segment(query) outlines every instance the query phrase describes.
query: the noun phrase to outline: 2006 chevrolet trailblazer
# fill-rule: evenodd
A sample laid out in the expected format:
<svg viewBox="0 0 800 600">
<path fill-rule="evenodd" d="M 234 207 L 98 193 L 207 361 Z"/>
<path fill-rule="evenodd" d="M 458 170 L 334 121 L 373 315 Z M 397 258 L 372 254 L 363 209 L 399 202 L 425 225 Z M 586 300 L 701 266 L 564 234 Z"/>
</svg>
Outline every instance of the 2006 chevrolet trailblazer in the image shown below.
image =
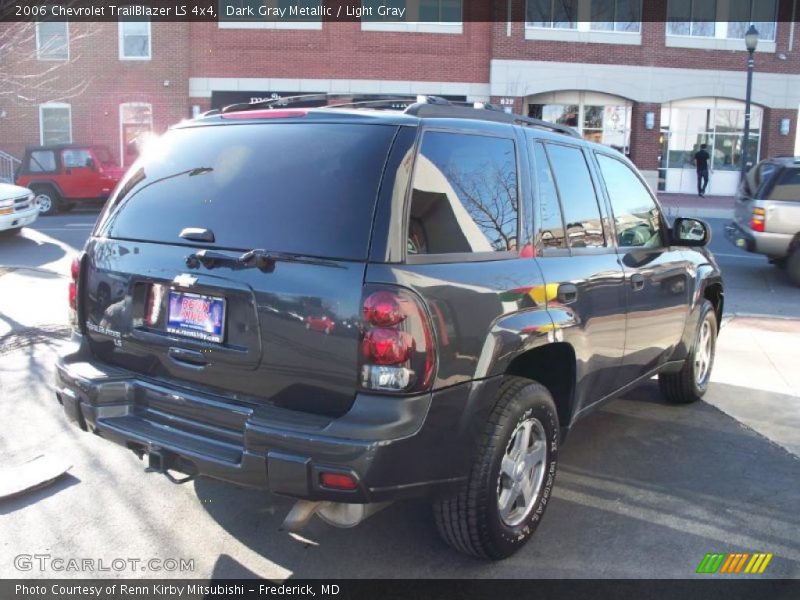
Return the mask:
<svg viewBox="0 0 800 600">
<path fill-rule="evenodd" d="M 721 273 L 705 246 L 710 232 L 700 220 L 678 218 L 671 228 L 632 163 L 612 148 L 585 142 L 569 128 L 507 114 L 492 107 L 466 107 L 427 97 L 400 112 L 346 108 L 311 109 L 235 107 L 176 126 L 128 172 L 108 202 L 83 253 L 73 264 L 70 298 L 75 330 L 74 343 L 57 367 L 57 396 L 69 418 L 82 428 L 130 448 L 174 480 L 202 475 L 262 488 L 299 499 L 286 523 L 296 529 L 315 513 L 337 525 L 353 525 L 388 501 L 422 495 L 432 497 L 440 533 L 456 549 L 492 560 L 509 556 L 530 538 L 552 494 L 559 446 L 573 423 L 592 409 L 656 374 L 667 402 L 684 403 L 700 399 L 708 384 L 723 304 Z M 112 280 L 118 293 L 100 293 Z"/>
</svg>

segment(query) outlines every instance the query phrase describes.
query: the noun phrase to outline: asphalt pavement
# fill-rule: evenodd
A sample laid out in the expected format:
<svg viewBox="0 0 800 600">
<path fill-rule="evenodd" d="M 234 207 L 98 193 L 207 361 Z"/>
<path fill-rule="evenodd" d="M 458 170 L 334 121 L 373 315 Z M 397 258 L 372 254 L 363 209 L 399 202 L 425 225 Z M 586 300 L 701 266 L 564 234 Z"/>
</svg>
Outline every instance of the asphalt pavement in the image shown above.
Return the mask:
<svg viewBox="0 0 800 600">
<path fill-rule="evenodd" d="M 725 219 L 709 219 L 716 235 L 712 243 L 726 280 L 726 311 L 740 313 L 724 321 L 711 388 L 704 402 L 678 407 L 662 403 L 654 380 L 578 422 L 560 453 L 559 474 L 547 515 L 531 541 L 518 555 L 499 563 L 487 563 L 460 556 L 439 542 L 428 506 L 422 501 L 396 503 L 350 531 L 333 528 L 315 519 L 300 538 L 278 531 L 291 500 L 204 479 L 178 487 L 157 474 L 144 474 L 144 466 L 132 453 L 69 425 L 53 395 L 53 365 L 58 348 L 65 343 L 66 278 L 72 253 L 82 245 L 98 213 L 79 211 L 42 219 L 20 237 L 0 239 L 0 424 L 0 452 L 6 464 L 20 464 L 46 451 L 71 460 L 70 474 L 48 488 L 11 500 L 0 501 L 0 577 L 156 576 L 304 578 L 375 577 L 398 578 L 451 577 L 456 578 L 691 577 L 707 552 L 771 552 L 775 555 L 764 577 L 800 577 L 800 446 L 798 442 L 800 393 L 798 339 L 797 291 L 766 260 L 729 245 L 721 234 Z M 19 571 L 13 559 L 21 554 L 45 554 L 55 558 L 126 559 L 125 569 L 93 572 Z M 151 558 L 191 560 L 191 570 L 151 571 L 143 561 Z"/>
</svg>

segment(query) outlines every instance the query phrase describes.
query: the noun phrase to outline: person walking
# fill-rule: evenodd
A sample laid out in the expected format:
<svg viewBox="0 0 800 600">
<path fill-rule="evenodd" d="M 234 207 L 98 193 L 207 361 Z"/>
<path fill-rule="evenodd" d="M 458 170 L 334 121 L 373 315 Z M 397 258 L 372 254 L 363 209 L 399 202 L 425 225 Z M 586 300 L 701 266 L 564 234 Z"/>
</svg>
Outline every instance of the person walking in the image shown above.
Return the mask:
<svg viewBox="0 0 800 600">
<path fill-rule="evenodd" d="M 703 198 L 709 181 L 709 177 L 708 162 L 711 157 L 707 150 L 706 151 L 707 145 L 706 143 L 700 145 L 700 150 L 693 155 L 697 173 L 697 179 L 698 195 Z"/>
</svg>

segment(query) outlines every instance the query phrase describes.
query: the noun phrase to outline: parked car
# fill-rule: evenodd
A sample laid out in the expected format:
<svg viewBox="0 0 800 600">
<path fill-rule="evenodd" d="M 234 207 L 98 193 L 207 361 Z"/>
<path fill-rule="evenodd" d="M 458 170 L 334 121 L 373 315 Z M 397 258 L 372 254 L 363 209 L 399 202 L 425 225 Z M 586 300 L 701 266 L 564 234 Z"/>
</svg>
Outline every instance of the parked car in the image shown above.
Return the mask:
<svg viewBox="0 0 800 600">
<path fill-rule="evenodd" d="M 677 219 L 670 228 L 656 199 L 631 162 L 614 149 L 585 141 L 570 128 L 480 107 L 457 106 L 429 97 L 400 112 L 340 108 L 228 110 L 180 124 L 165 135 L 160 159 L 144 157 L 133 166 L 108 202 L 74 268 L 69 297 L 75 331 L 72 345 L 58 360 L 56 394 L 69 420 L 146 458 L 150 467 L 178 482 L 202 475 L 269 490 L 297 500 L 284 525 L 299 530 L 315 513 L 334 525 L 352 526 L 390 501 L 419 496 L 431 497 L 439 530 L 447 543 L 466 553 L 495 560 L 510 556 L 530 538 L 551 498 L 559 448 L 575 421 L 656 374 L 667 403 L 696 402 L 707 391 L 723 304 L 721 272 L 706 247 L 709 228 L 696 219 Z M 124 296 L 105 309 L 90 286 L 100 272 L 125 278 Z M 337 335 L 320 338 L 322 310 L 330 323 L 355 322 L 357 327 L 336 327 Z M 295 319 L 263 306 L 291 306 Z"/>
<path fill-rule="evenodd" d="M 29 225 L 35 221 L 39 214 L 34 193 L 27 188 L 5 183 L 0 183 L 0 233 L 11 235 L 18 233 L 24 226 Z"/>
<path fill-rule="evenodd" d="M 15 183 L 31 188 L 35 193 L 41 214 L 48 215 L 73 208 L 79 202 L 106 199 L 125 171 L 116 165 L 110 152 L 106 146 L 69 144 L 63 145 L 33 147 L 27 149 L 16 175 Z"/>
<path fill-rule="evenodd" d="M 800 157 L 780 157 L 762 161 L 749 171 L 737 195 L 734 220 L 726 227 L 726 237 L 738 247 L 767 256 L 770 262 L 784 269 L 793 283 L 800 286 Z"/>
</svg>

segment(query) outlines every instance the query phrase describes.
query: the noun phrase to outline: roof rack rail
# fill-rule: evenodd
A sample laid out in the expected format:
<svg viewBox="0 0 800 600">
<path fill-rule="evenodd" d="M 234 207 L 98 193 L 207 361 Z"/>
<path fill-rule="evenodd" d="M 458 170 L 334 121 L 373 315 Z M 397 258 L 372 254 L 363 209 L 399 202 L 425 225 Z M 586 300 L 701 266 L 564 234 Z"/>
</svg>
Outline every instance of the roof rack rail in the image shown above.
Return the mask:
<svg viewBox="0 0 800 600">
<path fill-rule="evenodd" d="M 504 108 L 490 103 L 477 102 L 470 105 L 460 105 L 436 96 L 419 96 L 416 103 L 408 107 L 404 112 L 410 115 L 421 117 L 448 118 L 460 118 L 482 120 L 515 124 L 549 130 L 576 138 L 581 138 L 580 134 L 572 127 L 505 112 Z"/>
<path fill-rule="evenodd" d="M 320 100 L 326 103 L 329 96 L 327 93 L 318 93 L 302 95 L 275 98 L 249 103 L 238 103 L 225 106 L 218 112 L 223 113 L 251 110 L 261 108 L 270 108 L 274 106 L 285 106 L 294 102 L 300 101 L 304 102 Z"/>
</svg>

